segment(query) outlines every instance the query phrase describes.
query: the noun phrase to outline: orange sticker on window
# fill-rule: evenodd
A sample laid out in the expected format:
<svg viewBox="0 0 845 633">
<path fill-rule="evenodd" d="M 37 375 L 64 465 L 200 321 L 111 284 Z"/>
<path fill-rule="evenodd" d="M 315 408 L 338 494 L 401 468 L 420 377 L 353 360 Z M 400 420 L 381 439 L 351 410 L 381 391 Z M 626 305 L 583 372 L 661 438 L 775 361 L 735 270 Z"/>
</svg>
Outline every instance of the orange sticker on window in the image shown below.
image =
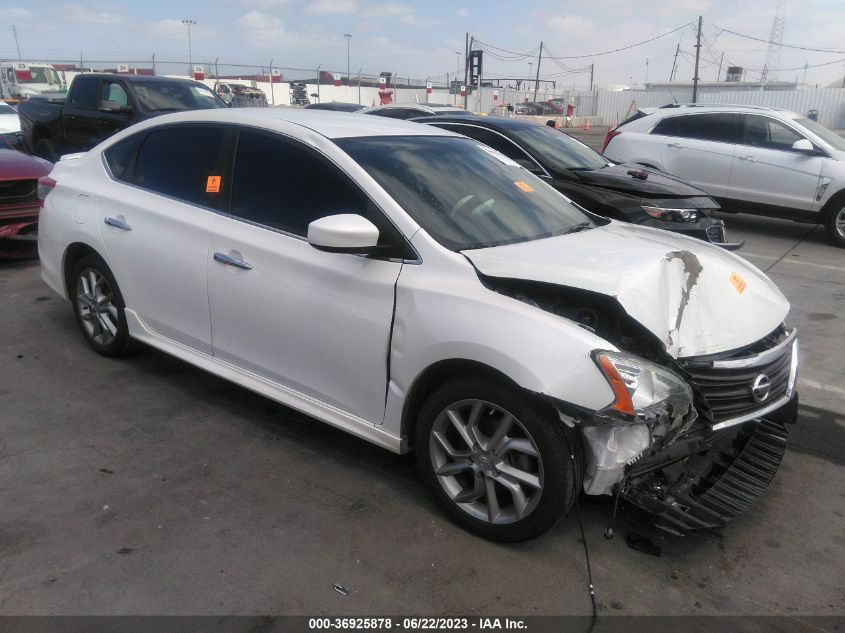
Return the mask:
<svg viewBox="0 0 845 633">
<path fill-rule="evenodd" d="M 739 294 L 743 294 L 746 288 L 747 284 L 740 275 L 733 271 L 730 276 L 730 282 L 735 288 Z"/>
<path fill-rule="evenodd" d="M 522 181 L 515 181 L 514 184 L 521 190 L 525 192 L 533 192 L 534 190 L 531 186 L 526 183 Z"/>
<path fill-rule="evenodd" d="M 208 176 L 207 180 L 206 193 L 218 193 L 220 190 L 221 180 L 221 176 Z"/>
</svg>

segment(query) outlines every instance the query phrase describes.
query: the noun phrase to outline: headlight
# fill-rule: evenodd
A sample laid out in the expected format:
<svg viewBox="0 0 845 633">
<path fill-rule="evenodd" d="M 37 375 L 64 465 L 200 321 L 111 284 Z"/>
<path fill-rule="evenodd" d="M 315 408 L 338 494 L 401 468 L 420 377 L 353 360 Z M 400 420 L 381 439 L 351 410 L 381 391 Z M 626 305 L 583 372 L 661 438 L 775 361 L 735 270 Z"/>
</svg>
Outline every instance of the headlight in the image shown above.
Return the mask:
<svg viewBox="0 0 845 633">
<path fill-rule="evenodd" d="M 683 379 L 667 369 L 638 357 L 619 352 L 599 351 L 593 354 L 594 360 L 608 381 L 613 391 L 615 398 L 609 409 L 635 418 L 657 416 L 674 420 L 687 414 L 691 410 L 693 399 L 691 389 Z"/>
<path fill-rule="evenodd" d="M 691 208 L 671 208 L 656 206 L 655 204 L 643 201 L 640 206 L 646 214 L 653 218 L 665 221 L 686 222 L 695 222 L 698 218 L 698 213 L 697 209 Z"/>
</svg>

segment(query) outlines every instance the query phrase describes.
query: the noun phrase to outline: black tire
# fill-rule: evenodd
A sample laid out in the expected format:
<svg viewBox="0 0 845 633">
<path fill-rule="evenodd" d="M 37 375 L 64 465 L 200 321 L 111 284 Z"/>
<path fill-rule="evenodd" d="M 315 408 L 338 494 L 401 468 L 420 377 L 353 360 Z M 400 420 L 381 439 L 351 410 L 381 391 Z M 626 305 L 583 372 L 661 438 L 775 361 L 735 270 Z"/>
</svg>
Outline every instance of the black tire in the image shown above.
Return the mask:
<svg viewBox="0 0 845 633">
<path fill-rule="evenodd" d="M 845 197 L 841 196 L 832 202 L 825 215 L 825 226 L 832 242 L 838 247 L 845 248 L 845 217 Z"/>
<path fill-rule="evenodd" d="M 47 138 L 41 138 L 36 141 L 33 149 L 35 156 L 39 157 L 54 163 L 56 162 L 58 158 L 55 146 L 51 140 Z"/>
<path fill-rule="evenodd" d="M 512 386 L 489 380 L 475 379 L 460 379 L 439 386 L 427 398 L 420 411 L 415 430 L 415 443 L 418 466 L 439 504 L 458 525 L 475 534 L 494 541 L 517 542 L 535 538 L 550 529 L 573 503 L 576 485 L 575 470 L 566 430 L 555 414 L 542 407 L 529 395 Z M 483 416 L 487 415 L 495 430 L 495 408 L 514 417 L 518 427 L 507 433 L 529 438 L 540 459 L 517 455 L 521 459 L 536 459 L 541 486 L 539 490 L 523 487 L 532 495 L 527 514 L 518 519 L 515 497 L 502 486 L 487 481 L 491 479 L 498 481 L 505 472 L 494 467 L 484 473 L 465 471 L 458 475 L 442 477 L 437 474 L 435 460 L 440 459 L 435 453 L 442 450 L 442 443 L 435 440 L 432 433 L 435 428 L 443 429 L 443 416 L 446 410 L 467 402 L 471 416 L 472 401 L 484 401 L 484 413 L 479 414 L 479 426 L 485 423 Z M 498 497 L 501 502 L 503 490 L 505 504 L 497 503 L 505 513 L 510 511 L 505 506 L 508 501 L 512 502 L 512 520 L 501 524 L 478 518 L 478 503 L 482 500 L 458 503 L 444 487 L 450 485 L 462 488 L 457 476 L 463 477 L 465 489 L 460 494 L 473 493 L 469 489 L 472 485 L 485 486 L 489 484 L 498 490 Z M 480 462 L 476 457 L 472 467 L 489 467 L 489 459 Z M 484 442 L 490 447 L 491 436 L 484 436 Z M 515 459 L 511 457 L 493 457 L 505 461 Z M 490 505 L 483 503 L 490 517 Z M 484 483 L 475 484 L 475 477 Z M 456 461 L 473 458 L 458 457 Z M 505 469 L 500 460 L 498 467 Z"/>
<path fill-rule="evenodd" d="M 87 343 L 96 353 L 109 357 L 118 357 L 127 355 L 137 350 L 141 344 L 130 337 L 125 314 L 125 303 L 114 276 L 102 258 L 95 254 L 89 254 L 82 257 L 74 266 L 68 284 L 68 293 L 72 303 L 77 322 Z M 104 296 L 109 298 L 107 307 L 114 310 L 107 311 L 101 303 L 95 308 L 89 307 L 92 303 L 90 299 L 86 300 L 79 295 L 85 295 L 83 283 L 91 287 L 90 276 L 92 272 L 99 278 L 103 279 L 108 288 L 101 282 L 99 286 Z M 100 312 L 115 329 L 113 333 L 105 328 L 99 318 Z M 99 328 L 101 335 L 96 336 Z M 81 281 L 84 275 L 87 281 Z"/>
</svg>

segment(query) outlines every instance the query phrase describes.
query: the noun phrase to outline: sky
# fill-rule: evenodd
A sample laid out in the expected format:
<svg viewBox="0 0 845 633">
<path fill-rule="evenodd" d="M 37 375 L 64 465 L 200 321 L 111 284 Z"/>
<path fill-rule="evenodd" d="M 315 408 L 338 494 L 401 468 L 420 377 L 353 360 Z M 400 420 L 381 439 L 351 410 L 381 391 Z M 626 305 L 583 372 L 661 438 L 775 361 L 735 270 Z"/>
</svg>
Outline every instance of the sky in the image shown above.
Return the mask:
<svg viewBox="0 0 845 633">
<path fill-rule="evenodd" d="M 18 57 L 11 25 L 16 27 L 22 55 L 25 60 L 57 60 L 100 59 L 119 63 L 146 59 L 188 61 L 187 27 L 181 21 L 192 18 L 192 58 L 195 63 L 219 60 L 224 74 L 226 62 L 290 68 L 328 69 L 345 73 L 348 40 L 351 72 L 373 75 L 386 70 L 404 77 L 442 81 L 462 66 L 466 32 L 485 44 L 484 77 L 524 77 L 536 73 L 540 40 L 545 42 L 539 75 L 562 86 L 588 87 L 590 73 L 584 69 L 594 63 L 594 85 L 641 85 L 646 81 L 668 80 L 676 49 L 680 45 L 676 81 L 692 80 L 695 34 L 693 25 L 702 14 L 704 21 L 700 78 L 714 81 L 724 52 L 723 77 L 727 63 L 746 67 L 748 80 L 758 80 L 766 60 L 767 44 L 728 33 L 722 28 L 766 40 L 770 38 L 776 0 L 592 0 L 572 1 L 429 0 L 425 2 L 369 0 L 169 0 L 82 2 L 72 3 L 35 0 L 0 0 L 0 58 L 13 59 Z M 778 79 L 803 81 L 806 63 L 806 83 L 826 85 L 845 76 L 845 0 L 790 0 L 787 5 L 783 43 L 830 50 L 821 52 L 782 48 Z M 644 45 L 605 55 L 598 55 L 679 29 Z M 284 76 L 293 78 L 297 72 L 282 70 Z"/>
</svg>

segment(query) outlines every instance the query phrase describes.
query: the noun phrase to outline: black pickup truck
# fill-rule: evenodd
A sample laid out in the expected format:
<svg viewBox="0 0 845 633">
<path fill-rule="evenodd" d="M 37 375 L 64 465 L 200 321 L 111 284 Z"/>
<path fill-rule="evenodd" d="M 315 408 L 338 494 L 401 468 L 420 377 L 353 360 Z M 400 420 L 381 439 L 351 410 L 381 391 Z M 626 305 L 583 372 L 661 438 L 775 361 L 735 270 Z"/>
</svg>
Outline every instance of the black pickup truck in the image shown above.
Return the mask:
<svg viewBox="0 0 845 633">
<path fill-rule="evenodd" d="M 88 150 L 113 134 L 137 122 L 162 114 L 184 110 L 226 108 L 227 104 L 205 85 L 192 80 L 172 78 L 115 74 L 87 73 L 75 77 L 66 96 L 62 94 L 34 96 L 18 107 L 24 148 L 30 153 L 54 162 L 63 154 Z"/>
</svg>

